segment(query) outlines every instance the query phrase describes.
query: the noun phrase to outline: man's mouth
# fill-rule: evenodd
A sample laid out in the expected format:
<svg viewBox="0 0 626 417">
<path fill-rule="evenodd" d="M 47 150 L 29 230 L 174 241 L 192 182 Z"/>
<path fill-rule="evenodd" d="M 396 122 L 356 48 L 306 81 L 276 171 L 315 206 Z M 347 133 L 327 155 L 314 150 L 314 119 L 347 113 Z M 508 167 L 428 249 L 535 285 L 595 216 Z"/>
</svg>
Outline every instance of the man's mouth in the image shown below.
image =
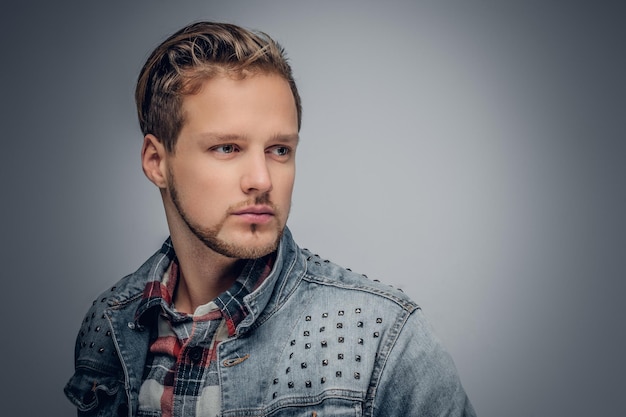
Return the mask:
<svg viewBox="0 0 626 417">
<path fill-rule="evenodd" d="M 275 211 L 272 207 L 265 205 L 255 205 L 238 209 L 231 214 L 247 222 L 254 223 L 266 223 L 270 221 L 275 215 Z"/>
</svg>

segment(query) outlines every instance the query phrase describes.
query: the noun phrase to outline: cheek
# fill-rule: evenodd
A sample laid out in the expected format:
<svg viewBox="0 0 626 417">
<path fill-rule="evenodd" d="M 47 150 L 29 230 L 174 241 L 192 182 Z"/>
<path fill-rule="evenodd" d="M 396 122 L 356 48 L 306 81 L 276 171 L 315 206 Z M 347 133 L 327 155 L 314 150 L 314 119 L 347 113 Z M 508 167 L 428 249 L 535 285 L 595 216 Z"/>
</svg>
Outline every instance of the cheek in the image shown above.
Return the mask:
<svg viewBox="0 0 626 417">
<path fill-rule="evenodd" d="M 188 210 L 198 209 L 204 212 L 213 210 L 220 210 L 220 203 L 228 199 L 228 189 L 231 188 L 225 178 L 208 173 L 189 170 L 182 170 L 175 178 L 176 187 L 180 198 L 189 205 Z"/>
<path fill-rule="evenodd" d="M 200 158 L 189 159 L 185 164 L 179 164 L 176 175 L 177 186 L 186 188 L 194 192 L 202 192 L 202 194 L 209 193 L 221 188 L 227 188 L 229 179 L 229 173 L 222 168 L 213 166 L 206 161 Z"/>
<path fill-rule="evenodd" d="M 280 176 L 278 181 L 275 181 L 274 186 L 274 190 L 277 198 L 281 199 L 281 204 L 284 205 L 289 206 L 291 202 L 291 198 L 294 184 L 295 180 L 294 172 L 295 171 L 291 170 L 284 173 Z"/>
</svg>

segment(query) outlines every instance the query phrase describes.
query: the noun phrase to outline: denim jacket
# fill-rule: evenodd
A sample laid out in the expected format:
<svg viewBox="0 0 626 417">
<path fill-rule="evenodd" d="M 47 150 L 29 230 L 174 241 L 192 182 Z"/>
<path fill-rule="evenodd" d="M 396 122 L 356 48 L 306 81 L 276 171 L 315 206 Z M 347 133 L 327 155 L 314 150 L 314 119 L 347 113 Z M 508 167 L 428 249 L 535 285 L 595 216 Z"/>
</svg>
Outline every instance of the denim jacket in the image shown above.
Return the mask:
<svg viewBox="0 0 626 417">
<path fill-rule="evenodd" d="M 432 331 L 418 306 L 400 291 L 333 264 L 296 245 L 286 228 L 273 270 L 260 287 L 245 298 L 249 314 L 237 327 L 235 336 L 221 343 L 218 348 L 218 367 L 223 417 L 341 416 L 475 416 L 474 411 L 461 384 L 452 360 Z M 168 259 L 162 252 L 157 252 L 133 274 L 127 276 L 96 299 L 84 320 L 76 342 L 74 374 L 65 387 L 66 396 L 77 406 L 79 416 L 133 416 L 136 412 L 146 356 L 150 340 L 150 330 L 142 323 L 134 320 L 146 281 L 160 278 L 167 267 Z"/>
</svg>

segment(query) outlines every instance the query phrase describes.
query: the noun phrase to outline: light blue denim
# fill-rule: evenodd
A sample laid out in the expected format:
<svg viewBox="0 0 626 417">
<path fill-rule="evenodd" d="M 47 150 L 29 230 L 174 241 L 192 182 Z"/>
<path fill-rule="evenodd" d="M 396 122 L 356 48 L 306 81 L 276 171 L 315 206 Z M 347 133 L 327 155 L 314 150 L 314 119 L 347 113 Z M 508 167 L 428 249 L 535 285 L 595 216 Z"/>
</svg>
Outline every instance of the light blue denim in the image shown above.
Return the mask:
<svg viewBox="0 0 626 417">
<path fill-rule="evenodd" d="M 386 416 L 475 416 L 474 411 L 462 386 L 452 360 L 430 328 L 418 306 L 400 291 L 338 266 L 298 247 L 287 228 L 281 241 L 273 271 L 260 287 L 244 299 L 250 313 L 239 325 L 235 336 L 219 344 L 218 360 L 222 413 L 223 417 Z M 169 258 L 159 251 L 134 273 L 124 278 L 114 287 L 100 296 L 87 314 L 77 339 L 75 372 L 65 388 L 66 395 L 77 407 L 79 416 L 131 416 L 136 414 L 150 332 L 143 324 L 135 321 L 135 315 L 146 281 L 159 279 L 169 264 Z"/>
</svg>

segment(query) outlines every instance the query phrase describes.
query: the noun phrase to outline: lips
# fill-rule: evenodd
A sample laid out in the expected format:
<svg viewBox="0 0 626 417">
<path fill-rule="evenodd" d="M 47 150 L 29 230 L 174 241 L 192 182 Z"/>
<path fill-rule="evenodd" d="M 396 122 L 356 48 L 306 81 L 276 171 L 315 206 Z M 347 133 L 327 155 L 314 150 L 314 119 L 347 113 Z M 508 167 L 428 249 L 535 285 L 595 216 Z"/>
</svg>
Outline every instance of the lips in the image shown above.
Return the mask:
<svg viewBox="0 0 626 417">
<path fill-rule="evenodd" d="M 252 206 L 241 209 L 239 209 L 233 213 L 239 219 L 249 223 L 261 224 L 266 223 L 270 221 L 274 218 L 275 212 L 271 207 L 267 206 Z"/>
<path fill-rule="evenodd" d="M 274 216 L 274 211 L 271 207 L 262 205 L 263 206 L 252 206 L 237 210 L 232 214 L 239 215 L 267 215 Z"/>
</svg>

